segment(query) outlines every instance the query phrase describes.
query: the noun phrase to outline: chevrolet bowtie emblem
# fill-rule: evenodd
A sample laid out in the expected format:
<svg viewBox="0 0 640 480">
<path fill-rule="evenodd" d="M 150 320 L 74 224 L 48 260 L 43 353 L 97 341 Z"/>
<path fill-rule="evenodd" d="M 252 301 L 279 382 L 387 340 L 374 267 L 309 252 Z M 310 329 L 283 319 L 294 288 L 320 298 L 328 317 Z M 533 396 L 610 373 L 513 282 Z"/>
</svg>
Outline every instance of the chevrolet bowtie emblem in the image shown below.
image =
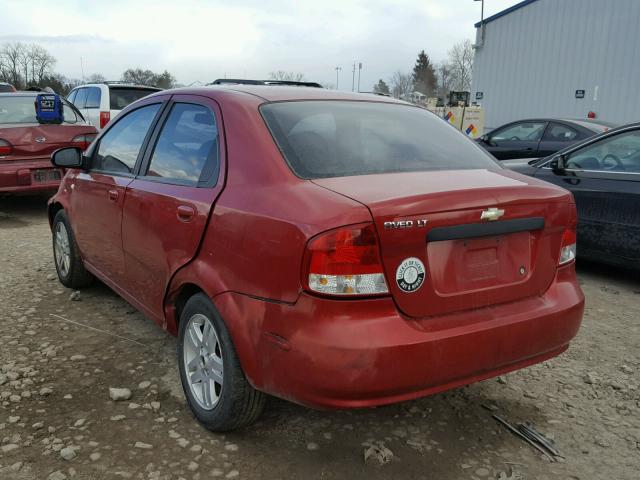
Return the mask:
<svg viewBox="0 0 640 480">
<path fill-rule="evenodd" d="M 503 209 L 494 208 L 490 208 L 485 210 L 484 210 L 481 215 L 481 220 L 484 220 L 493 221 L 497 220 L 503 216 L 505 212 Z"/>
</svg>

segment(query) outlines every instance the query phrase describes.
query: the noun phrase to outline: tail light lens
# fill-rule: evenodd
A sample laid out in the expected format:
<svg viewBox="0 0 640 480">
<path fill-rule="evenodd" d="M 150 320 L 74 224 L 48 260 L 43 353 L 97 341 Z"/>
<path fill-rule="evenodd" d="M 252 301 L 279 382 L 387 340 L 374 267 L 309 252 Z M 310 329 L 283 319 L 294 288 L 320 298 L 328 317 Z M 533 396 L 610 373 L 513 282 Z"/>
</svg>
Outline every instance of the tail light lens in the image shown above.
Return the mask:
<svg viewBox="0 0 640 480">
<path fill-rule="evenodd" d="M 76 136 L 72 140 L 72 146 L 77 147 L 83 150 L 83 151 L 87 149 L 91 143 L 96 137 L 96 134 L 84 134 Z"/>
<path fill-rule="evenodd" d="M 305 258 L 305 268 L 303 274 L 303 281 L 308 290 L 322 294 L 343 296 L 387 294 L 388 290 L 380 257 L 376 231 L 372 223 L 341 228 L 317 236 L 308 243 Z"/>
<path fill-rule="evenodd" d="M 12 146 L 9 142 L 0 139 L 0 156 L 5 156 L 11 154 L 12 150 Z"/>
<path fill-rule="evenodd" d="M 575 260 L 577 251 L 576 246 L 576 235 L 577 221 L 576 208 L 573 204 L 570 206 L 571 210 L 571 215 L 570 224 L 564 232 L 562 237 L 559 261 L 559 265 L 563 265 Z"/>
<path fill-rule="evenodd" d="M 109 123 L 110 119 L 110 112 L 108 111 L 101 111 L 99 116 L 100 122 L 100 126 L 101 130 L 103 128 Z"/>
</svg>

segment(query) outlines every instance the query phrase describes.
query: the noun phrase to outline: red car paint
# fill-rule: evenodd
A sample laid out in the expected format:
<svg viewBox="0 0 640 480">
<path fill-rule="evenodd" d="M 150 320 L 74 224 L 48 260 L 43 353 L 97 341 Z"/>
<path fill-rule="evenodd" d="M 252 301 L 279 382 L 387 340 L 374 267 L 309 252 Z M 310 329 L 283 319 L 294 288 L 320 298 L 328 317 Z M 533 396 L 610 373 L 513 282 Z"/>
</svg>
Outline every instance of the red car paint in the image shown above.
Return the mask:
<svg viewBox="0 0 640 480">
<path fill-rule="evenodd" d="M 484 379 L 551 358 L 565 350 L 580 326 L 585 300 L 577 282 L 573 262 L 557 266 L 564 231 L 575 222 L 573 199 L 567 191 L 504 169 L 414 172 L 305 180 L 296 176 L 285 162 L 258 108 L 272 101 L 333 100 L 397 103 L 394 99 L 303 88 L 228 86 L 176 90 L 149 96 L 129 106 L 100 135 L 104 135 L 130 111 L 144 105 L 172 100 L 205 104 L 215 115 L 220 137 L 221 171 L 216 187 L 200 188 L 151 181 L 139 176 L 119 176 L 89 171 L 70 170 L 49 204 L 50 220 L 61 207 L 66 210 L 86 268 L 169 332 L 176 334 L 180 308 L 191 294 L 201 291 L 208 295 L 226 323 L 247 379 L 256 389 L 314 407 L 342 408 L 372 406 L 410 399 Z M 374 223 L 389 294 L 374 297 L 336 298 L 304 290 L 305 248 L 311 239 L 340 226 Z M 429 233 L 441 228 L 479 223 L 483 210 L 493 207 L 505 209 L 501 222 L 533 217 L 544 219 L 543 229 L 486 237 L 426 243 Z M 414 293 L 400 291 L 394 277 L 400 262 L 409 256 L 421 259 L 427 270 L 425 285 Z M 384 229 L 384 222 L 427 219 L 426 225 L 410 229 Z"/>
<path fill-rule="evenodd" d="M 0 146 L 7 145 L 10 153 L 3 155 L 0 151 L 0 193 L 17 193 L 56 190 L 64 173 L 59 169 L 53 168 L 50 161 L 50 156 L 53 151 L 63 147 L 74 146 L 73 140 L 82 135 L 94 135 L 98 132 L 94 127 L 83 122 L 48 125 L 35 123 L 2 123 L 0 115 Z M 8 95 L 12 98 L 23 97 L 29 97 L 35 101 L 37 93 L 21 92 L 12 94 L 0 94 L 0 109 L 2 105 L 2 97 Z M 52 172 L 57 172 L 57 179 L 53 177 Z"/>
</svg>

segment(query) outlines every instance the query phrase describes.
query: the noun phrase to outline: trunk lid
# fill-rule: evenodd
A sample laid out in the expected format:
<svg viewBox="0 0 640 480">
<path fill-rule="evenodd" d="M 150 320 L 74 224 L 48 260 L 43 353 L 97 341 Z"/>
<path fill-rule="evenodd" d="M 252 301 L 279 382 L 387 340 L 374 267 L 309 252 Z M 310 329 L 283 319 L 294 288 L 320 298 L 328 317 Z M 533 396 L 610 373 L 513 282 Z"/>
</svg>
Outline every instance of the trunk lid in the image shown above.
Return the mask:
<svg viewBox="0 0 640 480">
<path fill-rule="evenodd" d="M 570 220 L 571 193 L 547 183 L 506 170 L 460 170 L 419 172 L 318 179 L 313 181 L 317 184 L 360 202 L 370 209 L 379 236 L 382 260 L 389 289 L 399 309 L 409 317 L 425 317 L 508 302 L 545 293 L 555 275 L 562 236 Z M 494 221 L 480 218 L 490 209 L 504 210 L 503 215 Z M 425 267 L 421 280 L 419 261 Z"/>
<path fill-rule="evenodd" d="M 11 124 L 0 125 L 0 139 L 7 141 L 12 145 L 12 149 L 11 154 L 5 157 L 1 157 L 0 160 L 17 160 L 48 157 L 54 151 L 62 147 L 70 146 L 72 139 L 78 135 L 96 133 L 95 127 L 85 125 L 51 125 L 34 123 L 30 124 L 11 125 Z"/>
</svg>

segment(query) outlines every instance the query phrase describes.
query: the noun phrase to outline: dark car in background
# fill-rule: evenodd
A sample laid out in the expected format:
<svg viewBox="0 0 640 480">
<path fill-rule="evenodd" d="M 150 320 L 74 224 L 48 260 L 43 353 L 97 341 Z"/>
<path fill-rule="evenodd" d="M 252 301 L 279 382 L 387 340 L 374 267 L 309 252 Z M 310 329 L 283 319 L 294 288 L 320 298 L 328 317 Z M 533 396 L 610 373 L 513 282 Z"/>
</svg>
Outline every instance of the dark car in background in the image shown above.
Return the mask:
<svg viewBox="0 0 640 480">
<path fill-rule="evenodd" d="M 63 100 L 64 123 L 58 124 L 40 124 L 36 117 L 35 103 L 38 92 L 20 92 L 16 93 L 0 93 L 0 193 L 34 192 L 44 190 L 56 190 L 63 175 L 62 169 L 54 168 L 50 162 L 50 154 L 61 147 L 76 147 L 84 150 L 96 136 L 97 130 L 88 124 L 75 107 Z"/>
<path fill-rule="evenodd" d="M 514 170 L 566 188 L 574 194 L 578 215 L 577 246 L 579 256 L 604 263 L 635 268 L 640 268 L 640 122 L 617 128 L 564 149 L 551 156 L 533 161 L 519 160 L 506 161 L 502 164 Z"/>
<path fill-rule="evenodd" d="M 528 119 L 510 123 L 495 129 L 475 140 L 498 160 L 525 158 L 534 158 L 545 157 L 573 144 L 618 126 L 608 122 L 583 119 L 568 120 L 564 119 Z"/>
</svg>

